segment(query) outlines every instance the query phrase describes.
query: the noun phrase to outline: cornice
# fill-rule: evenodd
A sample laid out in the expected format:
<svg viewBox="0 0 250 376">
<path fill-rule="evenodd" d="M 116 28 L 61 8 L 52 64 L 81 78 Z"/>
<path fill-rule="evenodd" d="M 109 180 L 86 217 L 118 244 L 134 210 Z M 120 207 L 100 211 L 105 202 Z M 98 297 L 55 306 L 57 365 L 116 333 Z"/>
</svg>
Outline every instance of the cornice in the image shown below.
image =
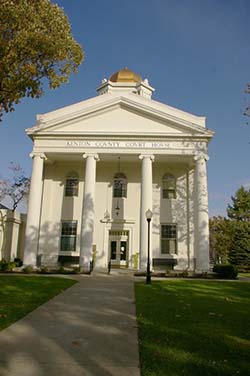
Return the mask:
<svg viewBox="0 0 250 376">
<path fill-rule="evenodd" d="M 126 104 L 128 104 L 129 108 L 134 107 L 138 113 L 139 112 L 144 113 L 151 114 L 153 118 L 161 120 L 164 120 L 179 126 L 185 127 L 190 130 L 191 128 L 195 131 L 199 131 L 203 133 L 207 133 L 205 132 L 210 130 L 193 122 L 182 119 L 180 117 L 174 116 L 161 110 L 157 109 L 153 107 L 149 107 L 148 105 L 138 103 L 135 107 L 133 102 L 125 101 L 123 102 L 125 103 L 121 103 L 121 107 L 126 108 Z M 126 100 L 128 99 L 127 97 Z"/>
<path fill-rule="evenodd" d="M 153 140 L 158 140 L 158 141 L 170 139 L 173 140 L 178 140 L 193 139 L 191 140 L 200 139 L 212 139 L 214 132 L 208 131 L 212 133 L 200 134 L 192 134 L 188 133 L 184 134 L 170 134 L 155 132 L 145 132 L 142 134 L 138 132 L 130 133 L 132 132 L 123 132 L 125 133 L 115 132 L 110 133 L 104 132 L 100 132 L 96 133 L 90 132 L 74 132 L 60 132 L 60 135 L 56 132 L 51 132 L 32 134 L 32 139 L 56 139 L 54 138 L 63 139 L 75 139 L 76 137 L 80 139 L 92 138 L 95 139 L 103 138 L 112 139 L 124 139 L 122 138 L 131 139 L 147 139 L 149 138 Z"/>
<path fill-rule="evenodd" d="M 81 102 L 83 107 L 79 109 L 80 105 L 74 105 L 43 115 L 38 115 L 38 124 L 32 128 L 26 129 L 27 134 L 30 136 L 44 131 L 48 132 L 49 129 L 63 125 L 68 122 L 73 122 L 82 117 L 98 115 L 102 111 L 108 111 L 113 108 L 118 107 L 129 110 L 131 109 L 138 113 L 146 115 L 158 120 L 171 123 L 182 127 L 205 135 L 211 137 L 213 136 L 213 132 L 204 127 L 199 124 L 203 120 L 205 123 L 205 118 L 189 114 L 177 109 L 171 108 L 171 112 L 176 112 L 176 115 L 171 114 L 167 111 L 170 107 L 159 102 L 142 99 L 138 95 L 118 96 L 103 95 L 99 98 L 105 97 L 104 100 L 97 101 L 98 97 L 93 100 L 96 104 L 86 106 L 86 104 L 90 104 L 91 100 L 87 100 L 86 102 Z M 180 114 L 185 114 L 185 117 L 190 117 L 190 121 L 182 118 Z M 193 122 L 197 117 L 197 123 Z M 74 107 L 78 110 L 73 111 Z M 164 106 L 166 106 L 165 111 L 164 110 Z"/>
</svg>

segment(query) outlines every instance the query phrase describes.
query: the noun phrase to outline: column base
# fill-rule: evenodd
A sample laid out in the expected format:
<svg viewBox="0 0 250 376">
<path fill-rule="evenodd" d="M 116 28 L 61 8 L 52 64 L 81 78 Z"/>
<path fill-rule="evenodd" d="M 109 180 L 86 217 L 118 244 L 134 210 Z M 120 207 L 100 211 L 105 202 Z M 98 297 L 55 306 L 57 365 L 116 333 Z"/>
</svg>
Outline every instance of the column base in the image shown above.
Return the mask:
<svg viewBox="0 0 250 376">
<path fill-rule="evenodd" d="M 142 259 L 141 261 L 140 259 L 139 270 L 141 271 L 145 270 L 146 272 L 147 268 L 147 259 Z"/>
<path fill-rule="evenodd" d="M 79 266 L 79 270 L 81 274 L 91 274 L 92 271 L 90 267 L 88 266 L 90 265 L 82 265 L 84 266 Z"/>
<path fill-rule="evenodd" d="M 90 275 L 91 273 L 91 271 L 89 270 L 84 269 L 80 268 L 79 274 L 81 274 Z"/>
<path fill-rule="evenodd" d="M 37 255 L 33 252 L 32 252 L 28 249 L 26 248 L 24 252 L 24 256 L 23 265 L 25 266 L 29 266 L 36 267 L 37 265 Z"/>
</svg>

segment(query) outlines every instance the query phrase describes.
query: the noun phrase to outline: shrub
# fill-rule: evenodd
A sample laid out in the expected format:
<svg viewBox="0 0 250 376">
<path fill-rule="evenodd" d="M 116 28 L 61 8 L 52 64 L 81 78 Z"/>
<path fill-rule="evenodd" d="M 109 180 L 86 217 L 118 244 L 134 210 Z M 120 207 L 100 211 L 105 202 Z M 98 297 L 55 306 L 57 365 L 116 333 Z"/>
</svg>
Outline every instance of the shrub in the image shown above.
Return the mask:
<svg viewBox="0 0 250 376">
<path fill-rule="evenodd" d="M 138 269 L 139 261 L 139 254 L 138 252 L 132 255 L 132 264 L 134 269 Z"/>
<path fill-rule="evenodd" d="M 16 266 L 15 262 L 7 262 L 7 261 L 3 259 L 3 260 L 0 261 L 0 271 L 5 272 L 12 271 Z"/>
<path fill-rule="evenodd" d="M 237 269 L 234 265 L 228 264 L 218 264 L 214 266 L 213 269 L 214 272 L 217 273 L 220 278 L 229 279 L 236 279 L 238 273 Z"/>
<path fill-rule="evenodd" d="M 189 274 L 187 270 L 182 270 L 184 271 L 180 272 L 179 276 L 185 278 L 186 278 L 190 275 Z"/>
<path fill-rule="evenodd" d="M 0 262 L 0 271 L 4 271 L 3 272 L 7 270 L 7 264 L 8 264 L 6 260 L 4 259 L 3 258 Z"/>
<path fill-rule="evenodd" d="M 12 271 L 15 267 L 16 269 L 16 263 L 14 262 L 9 262 L 7 268 L 8 271 Z"/>
<path fill-rule="evenodd" d="M 32 265 L 28 265 L 23 268 L 23 272 L 27 274 L 35 272 L 34 271 L 34 267 Z"/>
<path fill-rule="evenodd" d="M 23 261 L 19 258 L 15 258 L 14 261 L 17 267 L 21 267 L 23 265 Z"/>
<path fill-rule="evenodd" d="M 68 273 L 66 269 L 62 266 L 60 266 L 60 267 L 57 271 L 57 273 L 63 274 L 67 274 Z"/>
<path fill-rule="evenodd" d="M 44 266 L 40 268 L 40 272 L 38 273 L 45 274 L 50 274 L 50 271 L 48 267 Z"/>
<path fill-rule="evenodd" d="M 80 267 L 74 267 L 72 271 L 72 274 L 79 274 L 81 271 Z"/>
</svg>

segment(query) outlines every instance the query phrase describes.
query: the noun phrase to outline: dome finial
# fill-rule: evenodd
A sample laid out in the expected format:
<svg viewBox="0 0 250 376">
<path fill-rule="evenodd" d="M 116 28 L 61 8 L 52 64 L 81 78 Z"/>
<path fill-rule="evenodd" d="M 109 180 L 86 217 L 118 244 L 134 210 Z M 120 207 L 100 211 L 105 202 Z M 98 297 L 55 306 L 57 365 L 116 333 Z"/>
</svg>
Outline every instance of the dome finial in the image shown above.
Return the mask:
<svg viewBox="0 0 250 376">
<path fill-rule="evenodd" d="M 124 68 L 116 72 L 110 76 L 109 81 L 117 83 L 119 82 L 123 83 L 122 82 L 126 83 L 126 82 L 130 83 L 134 83 L 141 82 L 142 80 L 141 76 L 132 71 L 126 66 Z"/>
</svg>

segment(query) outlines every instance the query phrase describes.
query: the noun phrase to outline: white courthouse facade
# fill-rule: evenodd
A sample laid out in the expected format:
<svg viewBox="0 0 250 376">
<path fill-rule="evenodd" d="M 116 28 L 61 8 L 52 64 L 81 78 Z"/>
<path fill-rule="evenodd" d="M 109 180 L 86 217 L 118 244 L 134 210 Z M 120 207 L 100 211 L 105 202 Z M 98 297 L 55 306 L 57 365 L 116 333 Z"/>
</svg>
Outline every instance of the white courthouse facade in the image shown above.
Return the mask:
<svg viewBox="0 0 250 376">
<path fill-rule="evenodd" d="M 159 266 L 181 270 L 205 271 L 209 269 L 209 236 L 206 162 L 208 158 L 207 146 L 214 133 L 205 127 L 205 117 L 196 116 L 153 100 L 151 97 L 154 91 L 147 79 L 142 80 L 140 76 L 125 68 L 102 81 L 95 97 L 43 115 L 38 115 L 36 125 L 26 131 L 33 141 L 32 159 L 33 163 L 25 240 L 24 265 L 40 265 L 55 267 L 62 263 L 78 265 L 87 272 L 93 264 L 95 268 L 107 268 L 110 260 L 112 267 L 118 267 L 145 270 L 148 250 L 148 229 L 145 213 L 149 208 L 153 213 L 150 229 L 150 252 L 151 266 L 154 270 Z"/>
</svg>

